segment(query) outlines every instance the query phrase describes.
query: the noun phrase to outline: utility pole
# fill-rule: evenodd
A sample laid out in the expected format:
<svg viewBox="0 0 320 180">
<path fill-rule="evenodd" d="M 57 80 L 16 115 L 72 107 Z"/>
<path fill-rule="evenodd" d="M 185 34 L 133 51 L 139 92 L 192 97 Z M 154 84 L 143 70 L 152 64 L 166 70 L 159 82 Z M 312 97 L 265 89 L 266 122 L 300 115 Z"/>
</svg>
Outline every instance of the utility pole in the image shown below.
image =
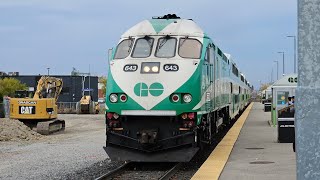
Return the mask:
<svg viewBox="0 0 320 180">
<path fill-rule="evenodd" d="M 286 36 L 292 38 L 294 39 L 294 73 L 296 73 L 296 36 Z"/>
<path fill-rule="evenodd" d="M 273 81 L 273 68 L 272 66 L 271 75 L 271 84 Z"/>
<path fill-rule="evenodd" d="M 283 77 L 285 74 L 285 69 L 284 56 L 285 53 L 283 52 L 277 52 L 281 54 L 282 54 L 283 66 Z"/>
<path fill-rule="evenodd" d="M 91 89 L 90 76 L 91 76 L 90 71 L 90 63 L 89 65 L 89 94 L 91 97 Z"/>
<path fill-rule="evenodd" d="M 319 79 L 320 69 L 319 70 L 320 63 L 319 59 L 320 55 L 319 47 L 320 41 L 320 0 L 298 0 L 298 12 L 298 58 L 299 62 L 298 67 L 298 86 L 296 90 L 295 117 L 296 154 L 297 170 L 297 179 L 299 180 L 320 179 L 320 175 L 319 171 L 320 167 L 319 159 L 320 145 L 320 138 L 319 134 L 320 120 L 319 122 L 320 113 L 319 109 L 320 105 L 320 83 Z"/>
<path fill-rule="evenodd" d="M 278 61 L 273 61 L 277 63 L 277 81 L 279 79 L 278 76 Z"/>
<path fill-rule="evenodd" d="M 85 88 L 85 79 L 88 75 L 89 77 L 89 91 L 90 89 L 90 73 L 86 73 L 78 72 L 77 74 L 81 76 L 82 76 L 82 96 L 84 96 Z M 90 94 L 91 96 L 91 93 Z"/>
</svg>

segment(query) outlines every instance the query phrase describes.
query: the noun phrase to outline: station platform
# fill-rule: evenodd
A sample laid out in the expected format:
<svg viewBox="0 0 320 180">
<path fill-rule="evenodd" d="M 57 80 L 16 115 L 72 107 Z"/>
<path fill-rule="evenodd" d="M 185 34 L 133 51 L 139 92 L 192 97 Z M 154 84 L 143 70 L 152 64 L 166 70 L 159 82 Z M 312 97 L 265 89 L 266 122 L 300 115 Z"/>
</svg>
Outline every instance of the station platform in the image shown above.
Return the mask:
<svg viewBox="0 0 320 180">
<path fill-rule="evenodd" d="M 292 149 L 292 143 L 277 143 L 277 128 L 270 126 L 268 122 L 271 118 L 271 112 L 264 112 L 262 103 L 255 102 L 251 103 L 227 134 L 192 178 L 194 180 L 213 180 L 217 179 L 224 180 L 230 180 L 234 179 L 239 180 L 268 180 L 273 179 L 282 180 L 296 179 L 296 156 Z"/>
</svg>

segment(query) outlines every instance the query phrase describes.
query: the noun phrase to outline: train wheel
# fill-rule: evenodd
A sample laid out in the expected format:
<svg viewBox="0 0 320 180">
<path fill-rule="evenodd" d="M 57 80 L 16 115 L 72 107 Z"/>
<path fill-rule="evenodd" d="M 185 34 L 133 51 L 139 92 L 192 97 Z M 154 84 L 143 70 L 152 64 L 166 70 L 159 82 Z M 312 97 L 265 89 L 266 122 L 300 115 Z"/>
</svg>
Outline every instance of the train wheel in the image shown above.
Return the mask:
<svg viewBox="0 0 320 180">
<path fill-rule="evenodd" d="M 197 130 L 197 146 L 201 149 L 199 150 L 204 150 L 208 145 L 209 144 L 208 135 L 209 129 L 208 131 L 209 124 L 207 117 L 208 116 L 202 116 L 202 119 L 200 127 Z"/>
<path fill-rule="evenodd" d="M 198 129 L 197 136 L 197 144 L 200 149 L 200 151 L 201 151 L 207 148 L 208 144 L 208 142 L 205 137 L 205 131 L 201 130 L 203 129 Z"/>
</svg>

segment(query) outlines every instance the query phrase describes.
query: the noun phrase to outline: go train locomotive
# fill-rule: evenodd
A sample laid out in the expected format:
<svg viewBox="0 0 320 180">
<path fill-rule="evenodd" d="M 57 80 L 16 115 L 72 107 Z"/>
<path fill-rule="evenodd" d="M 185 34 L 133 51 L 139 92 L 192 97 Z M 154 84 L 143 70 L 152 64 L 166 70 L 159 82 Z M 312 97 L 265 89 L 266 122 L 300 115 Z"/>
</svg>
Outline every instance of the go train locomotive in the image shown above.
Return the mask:
<svg viewBox="0 0 320 180">
<path fill-rule="evenodd" d="M 169 14 L 162 17 L 157 17 L 138 23 L 123 34 L 118 45 L 109 55 L 109 68 L 106 97 L 106 145 L 105 150 L 112 160 L 125 160 L 151 162 L 185 162 L 190 160 L 201 147 L 212 142 L 214 136 L 218 133 L 221 127 L 230 123 L 248 105 L 252 88 L 244 75 L 240 73 L 235 63 L 229 55 L 223 53 L 219 48 L 202 30 L 193 20 L 180 18 L 173 14 Z"/>
</svg>

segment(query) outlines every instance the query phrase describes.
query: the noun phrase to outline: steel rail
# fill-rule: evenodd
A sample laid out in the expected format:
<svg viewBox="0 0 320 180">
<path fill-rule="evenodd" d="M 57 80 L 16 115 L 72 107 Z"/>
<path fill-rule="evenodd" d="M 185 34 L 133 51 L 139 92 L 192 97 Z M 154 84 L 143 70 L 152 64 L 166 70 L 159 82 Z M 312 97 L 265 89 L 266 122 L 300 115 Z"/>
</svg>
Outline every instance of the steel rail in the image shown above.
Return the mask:
<svg viewBox="0 0 320 180">
<path fill-rule="evenodd" d="M 126 162 L 117 168 L 107 173 L 106 173 L 99 177 L 94 180 L 104 180 L 110 178 L 116 174 L 120 172 L 126 168 L 130 163 L 129 161 L 127 162 Z"/>
<path fill-rule="evenodd" d="M 168 180 L 179 170 L 183 163 L 177 163 L 176 165 L 166 172 L 163 176 L 158 179 L 160 180 Z"/>
</svg>

